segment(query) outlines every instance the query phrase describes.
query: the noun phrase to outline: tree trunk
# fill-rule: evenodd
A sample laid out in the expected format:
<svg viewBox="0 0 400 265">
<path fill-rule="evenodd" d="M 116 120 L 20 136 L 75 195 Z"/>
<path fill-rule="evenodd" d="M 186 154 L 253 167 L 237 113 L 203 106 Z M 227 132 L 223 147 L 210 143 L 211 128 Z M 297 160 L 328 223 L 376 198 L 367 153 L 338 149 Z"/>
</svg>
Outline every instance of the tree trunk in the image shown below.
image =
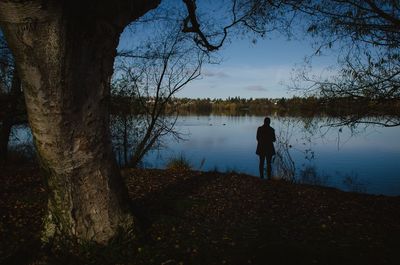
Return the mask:
<svg viewBox="0 0 400 265">
<path fill-rule="evenodd" d="M 100 243 L 105 243 L 114 236 L 121 226 L 130 225 L 133 220 L 129 211 L 127 193 L 113 155 L 110 140 L 109 119 L 110 78 L 113 71 L 113 63 L 120 34 L 127 23 L 139 17 L 157 5 L 159 1 L 112 1 L 103 6 L 106 1 L 81 2 L 77 1 L 22 1 L 18 2 L 0 2 L 0 22 L 15 59 L 23 84 L 28 117 L 41 164 L 45 170 L 49 193 L 48 214 L 45 230 L 46 237 L 53 236 L 55 232 L 82 240 L 93 240 Z"/>
<path fill-rule="evenodd" d="M 1 125 L 0 126 L 0 165 L 6 164 L 8 155 L 8 146 L 9 138 L 11 131 L 12 125 L 8 120 L 7 118 L 3 120 Z"/>
<path fill-rule="evenodd" d="M 0 127 L 0 164 L 6 164 L 8 155 L 8 145 L 10 137 L 12 126 L 21 122 L 20 112 L 22 111 L 17 108 L 24 108 L 19 104 L 22 97 L 21 82 L 18 73 L 16 69 L 14 69 L 13 74 L 11 87 L 11 91 L 7 96 L 7 100 L 2 123 Z"/>
</svg>

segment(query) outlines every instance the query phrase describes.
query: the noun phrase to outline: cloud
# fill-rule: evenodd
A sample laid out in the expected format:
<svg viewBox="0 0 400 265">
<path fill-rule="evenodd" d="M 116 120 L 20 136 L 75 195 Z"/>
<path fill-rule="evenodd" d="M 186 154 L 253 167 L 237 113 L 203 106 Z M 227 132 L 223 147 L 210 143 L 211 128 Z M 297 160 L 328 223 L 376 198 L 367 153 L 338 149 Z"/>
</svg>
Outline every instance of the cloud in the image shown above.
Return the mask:
<svg viewBox="0 0 400 265">
<path fill-rule="evenodd" d="M 261 85 L 250 85 L 248 86 L 247 86 L 243 89 L 250 91 L 267 91 L 267 89 Z"/>
<path fill-rule="evenodd" d="M 208 77 L 225 78 L 226 78 L 230 76 L 226 73 L 222 71 L 215 71 L 215 72 L 208 70 L 204 70 L 202 73 L 203 76 Z"/>
</svg>

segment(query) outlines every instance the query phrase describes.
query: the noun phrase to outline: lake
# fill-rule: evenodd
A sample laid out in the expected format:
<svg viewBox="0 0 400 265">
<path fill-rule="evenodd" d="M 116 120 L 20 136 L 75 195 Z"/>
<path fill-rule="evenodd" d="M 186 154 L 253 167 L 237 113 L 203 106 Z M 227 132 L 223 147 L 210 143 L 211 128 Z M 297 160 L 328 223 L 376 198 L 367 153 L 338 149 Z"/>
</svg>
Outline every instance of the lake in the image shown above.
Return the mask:
<svg viewBox="0 0 400 265">
<path fill-rule="evenodd" d="M 357 191 L 375 194 L 400 195 L 400 127 L 383 127 L 371 125 L 360 125 L 355 128 L 323 126 L 336 121 L 326 118 L 320 118 L 272 117 L 271 126 L 275 128 L 277 139 L 276 148 L 278 152 L 288 153 L 294 163 L 295 179 L 300 182 L 330 186 L 349 191 Z M 184 135 L 185 140 L 176 142 L 171 139 L 165 139 L 165 149 L 151 151 L 145 158 L 143 164 L 147 167 L 164 168 L 171 157 L 183 156 L 190 161 L 194 169 L 204 170 L 233 171 L 258 176 L 258 157 L 255 153 L 256 147 L 256 130 L 263 122 L 264 117 L 256 116 L 186 116 L 179 119 L 175 128 Z"/>
<path fill-rule="evenodd" d="M 273 165 L 273 175 L 280 175 L 284 169 L 293 174 L 292 178 L 298 182 L 335 187 L 342 190 L 364 192 L 373 194 L 400 195 L 400 127 L 382 127 L 374 125 L 359 125 L 353 128 L 345 127 L 330 127 L 325 124 L 336 122 L 330 118 L 319 118 L 282 117 L 272 116 L 271 126 L 275 128 L 277 139 L 275 144 L 277 151 L 280 156 L 275 159 Z M 176 130 L 181 133 L 184 140 L 176 141 L 168 137 L 163 139 L 163 148 L 154 150 L 145 156 L 142 165 L 148 168 L 164 168 L 171 158 L 182 156 L 189 160 L 193 169 L 206 171 L 217 170 L 222 172 L 233 171 L 258 176 L 258 157 L 255 153 L 256 147 L 256 130 L 263 122 L 263 117 L 250 115 L 244 116 L 220 116 L 216 115 L 202 116 L 193 115 L 180 117 L 176 124 Z M 29 131 L 24 127 L 18 127 L 13 130 L 14 137 L 10 144 L 14 145 L 20 142 L 29 142 Z"/>
</svg>

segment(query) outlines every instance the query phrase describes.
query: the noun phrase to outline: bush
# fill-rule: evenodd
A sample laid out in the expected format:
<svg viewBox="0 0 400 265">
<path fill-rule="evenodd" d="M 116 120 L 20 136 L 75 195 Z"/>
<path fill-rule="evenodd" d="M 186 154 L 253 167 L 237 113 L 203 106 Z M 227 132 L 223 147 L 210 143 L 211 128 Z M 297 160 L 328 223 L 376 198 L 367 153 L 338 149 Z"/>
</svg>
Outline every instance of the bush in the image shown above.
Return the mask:
<svg viewBox="0 0 400 265">
<path fill-rule="evenodd" d="M 166 166 L 166 167 L 168 170 L 181 171 L 185 171 L 192 170 L 192 166 L 189 160 L 181 154 L 180 156 L 170 158 Z"/>
</svg>

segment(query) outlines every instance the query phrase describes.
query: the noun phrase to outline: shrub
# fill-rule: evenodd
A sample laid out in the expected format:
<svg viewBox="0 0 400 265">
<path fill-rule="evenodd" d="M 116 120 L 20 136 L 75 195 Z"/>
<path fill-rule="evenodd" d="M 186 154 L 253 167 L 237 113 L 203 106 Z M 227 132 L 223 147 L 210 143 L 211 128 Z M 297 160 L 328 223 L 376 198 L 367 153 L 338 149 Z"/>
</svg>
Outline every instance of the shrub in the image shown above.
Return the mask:
<svg viewBox="0 0 400 265">
<path fill-rule="evenodd" d="M 181 171 L 187 171 L 192 169 L 192 166 L 189 160 L 181 154 L 180 156 L 170 158 L 166 166 L 166 168 L 170 170 Z"/>
</svg>

